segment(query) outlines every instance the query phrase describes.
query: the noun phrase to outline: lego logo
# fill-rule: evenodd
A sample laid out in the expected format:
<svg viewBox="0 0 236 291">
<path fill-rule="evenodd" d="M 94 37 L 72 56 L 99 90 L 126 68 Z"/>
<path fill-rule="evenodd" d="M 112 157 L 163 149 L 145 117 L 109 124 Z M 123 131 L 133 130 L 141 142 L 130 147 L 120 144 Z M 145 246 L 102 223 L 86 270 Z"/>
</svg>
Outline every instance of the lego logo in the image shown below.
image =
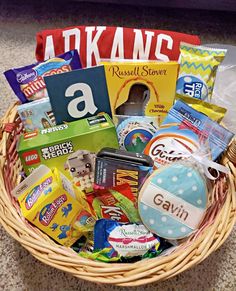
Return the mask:
<svg viewBox="0 0 236 291">
<path fill-rule="evenodd" d="M 31 155 L 26 157 L 25 161 L 28 162 L 35 160 L 37 160 L 38 156 L 36 153 L 35 155 Z"/>
<path fill-rule="evenodd" d="M 38 152 L 36 150 L 32 150 L 34 151 L 27 152 L 23 154 L 23 158 L 24 158 L 26 166 L 27 165 L 31 165 L 36 164 L 40 162 L 40 158 Z"/>
</svg>

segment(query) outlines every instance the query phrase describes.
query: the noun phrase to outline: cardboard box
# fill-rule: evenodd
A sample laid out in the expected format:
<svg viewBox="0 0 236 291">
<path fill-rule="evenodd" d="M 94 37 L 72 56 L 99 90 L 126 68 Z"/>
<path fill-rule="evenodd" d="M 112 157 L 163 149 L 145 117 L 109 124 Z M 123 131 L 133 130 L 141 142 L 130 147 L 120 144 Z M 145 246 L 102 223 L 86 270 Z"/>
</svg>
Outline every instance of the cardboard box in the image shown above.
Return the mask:
<svg viewBox="0 0 236 291">
<path fill-rule="evenodd" d="M 95 154 L 104 147 L 118 148 L 118 142 L 115 128 L 110 117 L 106 114 L 96 116 L 91 117 L 45 129 L 38 132 L 30 133 L 21 136 L 18 145 L 18 153 L 22 163 L 26 175 L 28 175 L 37 167 L 41 164 L 43 164 L 50 168 L 55 167 L 69 179 L 72 180 L 79 179 L 79 184 L 83 178 L 85 187 L 92 181 L 86 181 L 93 178 L 94 170 Z"/>
<path fill-rule="evenodd" d="M 26 132 L 30 132 L 54 126 L 56 125 L 54 114 L 53 115 L 52 109 L 49 98 L 45 98 L 37 100 L 36 100 L 32 102 L 26 103 L 19 105 L 17 110 Z"/>
<path fill-rule="evenodd" d="M 23 216 L 29 221 L 51 237 L 52 238 L 59 243 L 66 246 L 71 246 L 82 234 L 74 225 L 77 221 L 78 214 L 82 212 L 83 208 L 75 198 L 75 194 L 72 187 L 67 187 L 69 183 L 65 177 L 56 169 L 52 170 L 43 165 L 41 165 L 28 177 L 22 182 L 12 191 L 12 195 L 18 199 Z"/>
<path fill-rule="evenodd" d="M 123 63 L 119 62 L 102 62 L 105 69 L 108 90 L 113 117 L 116 115 L 143 115 L 157 118 L 157 123 L 160 124 L 173 104 L 175 96 L 176 86 L 179 64 L 176 62 L 143 62 L 139 61 L 137 62 L 127 62 Z"/>
</svg>

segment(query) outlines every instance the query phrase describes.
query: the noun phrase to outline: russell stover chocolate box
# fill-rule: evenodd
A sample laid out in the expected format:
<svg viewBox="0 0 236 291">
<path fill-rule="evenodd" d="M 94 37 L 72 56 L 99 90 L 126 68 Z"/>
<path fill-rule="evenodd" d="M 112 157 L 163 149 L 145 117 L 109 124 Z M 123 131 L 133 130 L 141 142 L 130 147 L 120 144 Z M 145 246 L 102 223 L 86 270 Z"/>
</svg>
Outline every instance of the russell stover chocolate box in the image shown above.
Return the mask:
<svg viewBox="0 0 236 291">
<path fill-rule="evenodd" d="M 50 168 L 55 167 L 67 177 L 67 178 L 76 183 L 82 183 L 86 189 L 86 183 L 91 184 L 89 179 L 93 180 L 94 172 L 95 154 L 103 148 L 106 147 L 118 148 L 118 142 L 115 128 L 110 117 L 106 114 L 100 115 L 91 117 L 45 129 L 40 131 L 21 135 L 17 149 L 26 175 L 28 175 L 41 164 L 43 164 Z"/>
</svg>

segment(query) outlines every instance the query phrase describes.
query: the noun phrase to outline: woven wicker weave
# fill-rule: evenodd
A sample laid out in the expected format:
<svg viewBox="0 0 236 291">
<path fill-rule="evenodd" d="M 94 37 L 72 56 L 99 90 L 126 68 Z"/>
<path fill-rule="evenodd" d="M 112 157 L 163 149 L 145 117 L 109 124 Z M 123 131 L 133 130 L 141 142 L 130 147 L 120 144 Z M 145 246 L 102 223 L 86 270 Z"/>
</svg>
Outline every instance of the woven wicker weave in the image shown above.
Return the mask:
<svg viewBox="0 0 236 291">
<path fill-rule="evenodd" d="M 69 273 L 77 277 L 87 280 L 99 283 L 108 283 L 125 286 L 135 286 L 167 279 L 201 262 L 214 251 L 221 246 L 229 235 L 234 225 L 236 218 L 236 199 L 235 192 L 236 170 L 231 160 L 236 157 L 234 147 L 230 149 L 222 160 L 225 165 L 230 168 L 231 171 L 227 179 L 223 176 L 215 183 L 211 197 L 211 206 L 208 210 L 207 214 L 198 232 L 191 236 L 188 240 L 184 242 L 171 253 L 167 255 L 131 264 L 103 263 L 82 258 L 77 255 L 72 249 L 57 245 L 51 239 L 36 228 L 31 225 L 22 217 L 18 206 L 12 198 L 10 192 L 21 179 L 21 164 L 17 156 L 16 149 L 17 139 L 21 130 L 21 125 L 16 114 L 16 105 L 13 105 L 1 120 L 0 130 L 0 222 L 8 233 L 15 239 L 35 257 L 44 263 Z M 236 148 L 235 143 L 231 144 Z"/>
</svg>

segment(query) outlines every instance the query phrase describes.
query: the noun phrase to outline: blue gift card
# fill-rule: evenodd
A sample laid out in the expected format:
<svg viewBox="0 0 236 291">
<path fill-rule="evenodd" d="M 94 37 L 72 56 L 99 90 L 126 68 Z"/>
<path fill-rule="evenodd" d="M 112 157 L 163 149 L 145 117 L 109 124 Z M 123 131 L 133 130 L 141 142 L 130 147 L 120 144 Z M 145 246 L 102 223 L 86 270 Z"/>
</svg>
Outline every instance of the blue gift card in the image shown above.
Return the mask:
<svg viewBox="0 0 236 291">
<path fill-rule="evenodd" d="M 69 122 L 88 117 L 98 114 L 100 112 L 107 112 L 111 117 L 111 111 L 104 69 L 104 66 L 97 66 L 89 68 L 76 70 L 69 72 L 56 75 L 48 76 L 44 78 L 51 104 L 57 124 L 61 124 L 65 121 Z"/>
</svg>

